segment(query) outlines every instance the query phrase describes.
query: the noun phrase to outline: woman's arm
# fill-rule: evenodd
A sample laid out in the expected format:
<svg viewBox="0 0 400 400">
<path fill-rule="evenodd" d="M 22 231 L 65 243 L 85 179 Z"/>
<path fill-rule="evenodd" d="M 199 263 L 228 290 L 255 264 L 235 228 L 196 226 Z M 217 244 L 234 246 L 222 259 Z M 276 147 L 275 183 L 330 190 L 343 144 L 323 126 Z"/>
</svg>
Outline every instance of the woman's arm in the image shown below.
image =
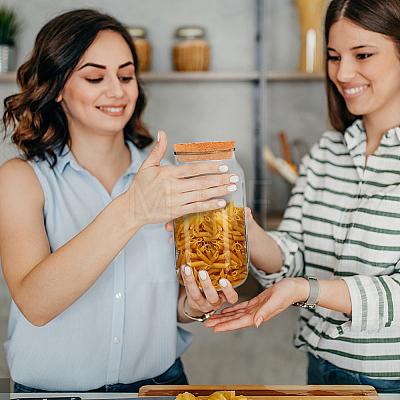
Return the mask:
<svg viewBox="0 0 400 400">
<path fill-rule="evenodd" d="M 137 231 L 145 224 L 166 221 L 184 214 L 218 208 L 219 197 L 228 193 L 227 188 L 231 184 L 229 180 L 232 175 L 220 173 L 219 168 L 222 164 L 212 163 L 203 163 L 195 167 L 182 165 L 159 167 L 167 146 L 165 134 L 160 134 L 160 140 L 142 165 L 128 191 L 113 200 L 89 225 L 63 246 L 51 253 L 43 219 L 44 196 L 40 183 L 29 164 L 17 159 L 6 162 L 0 169 L 0 254 L 3 273 L 13 299 L 26 318 L 34 325 L 43 326 L 66 309 L 88 290 Z M 214 174 L 204 177 L 184 178 L 203 174 Z M 215 199 L 203 201 L 211 197 Z"/>
<path fill-rule="evenodd" d="M 139 227 L 134 224 L 129 224 L 126 211 L 129 207 L 123 196 L 118 198 L 105 208 L 91 224 L 63 246 L 51 254 L 43 219 L 44 195 L 37 177 L 27 162 L 15 159 L 5 163 L 0 169 L 0 250 L 2 270 L 13 300 L 24 315 L 32 324 L 42 326 L 54 318 L 78 299 L 98 278 Z"/>
<path fill-rule="evenodd" d="M 302 215 L 302 205 L 304 201 L 304 195 L 307 185 L 307 173 L 309 157 L 304 157 L 300 169 L 300 174 L 294 187 L 278 231 L 268 233 L 261 228 L 253 219 L 248 210 L 247 216 L 248 220 L 248 227 L 249 247 L 253 274 L 262 286 L 267 287 L 283 278 L 300 276 L 303 272 L 303 253 L 304 249 L 303 238 Z"/>
<path fill-rule="evenodd" d="M 249 301 L 244 302 L 225 309 L 218 315 L 213 315 L 206 323 L 207 328 L 213 327 L 215 332 L 220 332 L 243 328 L 253 325 L 257 327 L 263 322 L 266 322 L 274 317 L 296 302 L 306 301 L 310 293 L 310 286 L 306 279 L 300 277 L 298 278 L 285 278 L 265 290 L 259 295 Z M 351 300 L 348 286 L 344 280 L 339 279 L 337 280 L 319 280 L 319 295 L 317 301 L 319 306 L 351 315 Z"/>
<path fill-rule="evenodd" d="M 246 216 L 248 224 L 248 234 L 250 253 L 250 258 L 251 262 L 256 268 L 264 271 L 269 274 L 276 273 L 280 271 L 283 265 L 282 251 L 275 240 L 262 228 L 258 224 L 253 218 L 251 211 L 247 208 L 246 212 Z"/>
<path fill-rule="evenodd" d="M 252 300 L 222 310 L 221 314 L 212 316 L 205 327 L 214 327 L 215 332 L 242 328 L 253 325 L 259 326 L 261 322 L 266 322 L 296 302 L 302 302 L 308 299 L 310 292 L 310 286 L 307 280 L 298 276 L 304 274 L 303 255 L 303 247 L 302 206 L 307 185 L 307 171 L 310 157 L 305 157 L 300 167 L 300 175 L 294 188 L 278 232 L 268 234 L 250 218 L 249 223 L 249 245 L 252 264 L 256 268 L 253 272 L 261 284 L 269 287 Z M 345 281 L 338 278 L 338 280 L 319 280 L 320 291 L 317 305 L 351 315 L 352 306 L 349 289 Z"/>
</svg>

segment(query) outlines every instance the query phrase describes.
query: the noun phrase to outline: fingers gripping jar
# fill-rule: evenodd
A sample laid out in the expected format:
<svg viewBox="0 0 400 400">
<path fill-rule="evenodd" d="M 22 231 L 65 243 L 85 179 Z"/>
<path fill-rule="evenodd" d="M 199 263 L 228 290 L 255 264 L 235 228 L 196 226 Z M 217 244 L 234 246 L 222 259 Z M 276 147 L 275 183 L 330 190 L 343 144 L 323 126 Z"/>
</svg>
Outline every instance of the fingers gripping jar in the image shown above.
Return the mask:
<svg viewBox="0 0 400 400">
<path fill-rule="evenodd" d="M 246 280 L 248 273 L 249 256 L 246 218 L 245 214 L 246 206 L 245 180 L 244 173 L 235 157 L 235 141 L 227 142 L 211 142 L 178 144 L 174 144 L 176 164 L 195 163 L 208 161 L 223 162 L 228 166 L 228 173 L 238 175 L 237 190 L 223 197 L 226 201 L 226 206 L 220 209 L 185 215 L 175 219 L 174 224 L 175 260 L 178 279 L 182 285 L 181 266 L 186 264 L 192 267 L 197 284 L 201 289 L 201 284 L 198 274 L 200 270 L 206 270 L 215 288 L 221 290 L 219 282 L 222 278 L 228 279 L 233 287 L 238 287 Z"/>
</svg>

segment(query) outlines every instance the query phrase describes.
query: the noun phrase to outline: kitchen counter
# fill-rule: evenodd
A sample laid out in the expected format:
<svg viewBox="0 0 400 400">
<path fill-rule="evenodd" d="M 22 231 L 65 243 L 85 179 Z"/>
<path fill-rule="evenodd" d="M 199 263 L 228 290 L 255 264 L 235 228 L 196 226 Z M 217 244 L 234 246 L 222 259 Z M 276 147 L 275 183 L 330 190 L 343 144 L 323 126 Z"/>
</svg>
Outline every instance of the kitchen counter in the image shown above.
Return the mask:
<svg viewBox="0 0 400 400">
<path fill-rule="evenodd" d="M 0 400 L 25 399 L 40 399 L 47 400 L 51 399 L 66 400 L 92 400 L 122 399 L 145 400 L 175 400 L 177 395 L 185 392 L 189 392 L 197 398 L 196 400 L 208 400 L 210 395 L 216 392 L 221 392 L 228 391 L 237 396 L 241 395 L 250 400 L 350 400 L 400 400 L 400 394 L 382 394 L 378 395 L 372 386 L 354 385 L 148 385 L 140 388 L 139 393 L 100 393 L 96 392 L 74 393 L 4 393 L 0 395 Z M 220 396 L 223 399 L 231 397 L 227 394 Z"/>
<path fill-rule="evenodd" d="M 57 393 L 50 393 L 45 395 L 38 393 L 12 393 L 10 394 L 0 394 L 0 400 L 21 399 L 50 399 L 59 397 L 68 398 L 75 396 L 80 397 L 81 399 L 96 400 L 98 399 L 103 400 L 124 399 L 137 398 L 139 393 L 84 393 L 68 394 L 68 396 L 63 396 L 63 394 Z M 380 394 L 379 396 L 381 400 L 400 400 L 400 394 Z M 151 400 L 150 396 L 147 400 Z M 361 397 L 356 399 L 361 400 Z"/>
</svg>

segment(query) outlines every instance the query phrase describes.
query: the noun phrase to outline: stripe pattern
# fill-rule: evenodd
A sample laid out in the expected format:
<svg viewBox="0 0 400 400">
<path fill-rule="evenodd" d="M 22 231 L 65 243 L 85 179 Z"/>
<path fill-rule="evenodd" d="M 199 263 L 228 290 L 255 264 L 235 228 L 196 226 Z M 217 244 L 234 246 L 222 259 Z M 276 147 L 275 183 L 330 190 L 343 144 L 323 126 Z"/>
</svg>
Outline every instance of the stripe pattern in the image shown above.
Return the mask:
<svg viewBox="0 0 400 400">
<path fill-rule="evenodd" d="M 279 243 L 285 263 L 279 274 L 268 275 L 252 266 L 252 271 L 260 283 L 266 287 L 283 278 L 305 274 L 323 279 L 344 279 L 349 287 L 352 303 L 352 316 L 319 307 L 314 310 L 301 309 L 299 321 L 294 338 L 295 347 L 308 351 L 346 370 L 381 379 L 400 379 L 400 128 L 391 129 L 384 135 L 376 152 L 368 158 L 366 168 L 366 136 L 362 120 L 357 120 L 343 135 L 337 132 L 326 132 L 303 160 L 298 181 L 293 189 L 291 198 L 278 231 L 268 233 Z"/>
</svg>

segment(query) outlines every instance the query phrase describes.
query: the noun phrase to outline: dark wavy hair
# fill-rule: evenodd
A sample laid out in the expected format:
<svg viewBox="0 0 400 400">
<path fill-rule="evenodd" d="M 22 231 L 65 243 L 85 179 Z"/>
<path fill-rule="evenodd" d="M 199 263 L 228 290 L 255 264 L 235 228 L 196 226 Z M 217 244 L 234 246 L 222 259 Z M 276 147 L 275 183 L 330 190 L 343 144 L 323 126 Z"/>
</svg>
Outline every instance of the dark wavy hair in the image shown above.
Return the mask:
<svg viewBox="0 0 400 400">
<path fill-rule="evenodd" d="M 329 32 L 332 25 L 339 20 L 345 19 L 359 26 L 364 29 L 382 34 L 391 39 L 395 44 L 400 58 L 400 0 L 332 0 L 328 7 L 325 20 L 325 48 L 327 48 L 329 37 Z M 326 87 L 328 107 L 328 114 L 330 122 L 333 128 L 343 133 L 355 120 L 361 117 L 352 114 L 348 111 L 344 99 L 337 89 L 335 85 L 329 78 L 328 72 L 327 51 L 326 52 L 325 66 L 326 76 Z"/>
<path fill-rule="evenodd" d="M 11 140 L 23 153 L 28 160 L 37 158 L 44 160 L 47 156 L 51 157 L 53 167 L 57 161 L 57 154 L 67 145 L 71 145 L 67 118 L 61 105 L 56 100 L 83 55 L 95 39 L 100 31 L 109 30 L 117 32 L 125 39 L 131 50 L 136 72 L 138 68 L 138 59 L 132 39 L 124 26 L 111 16 L 89 9 L 80 9 L 67 12 L 49 21 L 38 33 L 31 56 L 17 71 L 17 82 L 20 88 L 20 92 L 5 98 L 3 120 L 5 135 L 12 128 Z M 124 139 L 132 142 L 140 149 L 150 144 L 153 140 L 141 119 L 146 103 L 146 99 L 141 81 L 137 78 L 138 88 L 138 97 L 133 115 L 124 129 Z"/>
</svg>

